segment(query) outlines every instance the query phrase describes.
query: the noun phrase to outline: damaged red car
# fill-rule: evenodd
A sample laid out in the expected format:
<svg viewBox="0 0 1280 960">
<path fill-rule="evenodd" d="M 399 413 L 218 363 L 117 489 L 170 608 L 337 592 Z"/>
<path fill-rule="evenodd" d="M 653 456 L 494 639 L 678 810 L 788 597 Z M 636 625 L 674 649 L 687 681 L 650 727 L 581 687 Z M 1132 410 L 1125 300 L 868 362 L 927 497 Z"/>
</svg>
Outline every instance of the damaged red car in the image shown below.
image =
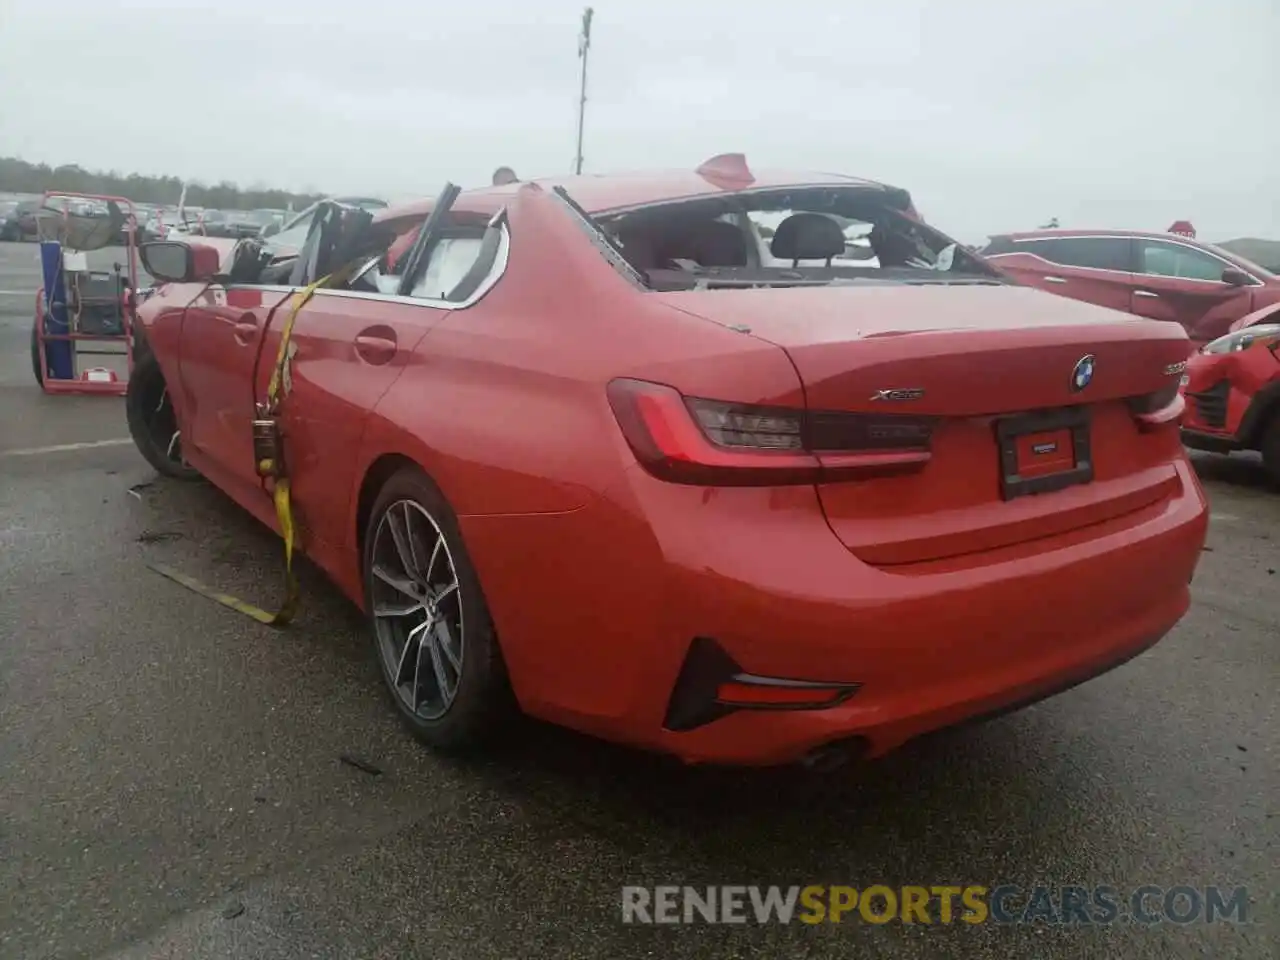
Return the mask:
<svg viewBox="0 0 1280 960">
<path fill-rule="evenodd" d="M 362 611 L 394 706 L 422 741 L 446 749 L 482 745 L 516 711 L 693 762 L 822 764 L 884 753 L 930 731 L 1032 702 L 1108 670 L 1153 645 L 1183 617 L 1207 524 L 1206 502 L 1179 439 L 1179 375 L 1189 350 L 1184 331 L 1010 284 L 982 260 L 914 216 L 908 193 L 878 183 L 830 174 L 752 173 L 741 158 L 719 157 L 695 171 L 538 181 L 443 194 L 433 202 L 376 212 L 355 242 L 317 222 L 297 256 L 279 258 L 248 243 L 222 259 L 195 239 L 143 248 L 150 272 L 169 280 L 139 309 L 137 358 L 127 409 L 141 452 L 165 474 L 206 477 L 273 529 L 272 483 L 256 473 L 253 430 L 295 291 L 332 274 L 296 315 L 279 420 L 304 551 Z"/>
<path fill-rule="evenodd" d="M 1220 453 L 1255 451 L 1261 453 L 1264 470 L 1275 485 L 1280 486 L 1280 303 L 1248 315 L 1232 327 L 1230 332 L 1210 343 L 1189 359 L 1183 381 L 1185 395 L 1189 402 L 1182 426 L 1183 442 L 1191 448 Z"/>
</svg>

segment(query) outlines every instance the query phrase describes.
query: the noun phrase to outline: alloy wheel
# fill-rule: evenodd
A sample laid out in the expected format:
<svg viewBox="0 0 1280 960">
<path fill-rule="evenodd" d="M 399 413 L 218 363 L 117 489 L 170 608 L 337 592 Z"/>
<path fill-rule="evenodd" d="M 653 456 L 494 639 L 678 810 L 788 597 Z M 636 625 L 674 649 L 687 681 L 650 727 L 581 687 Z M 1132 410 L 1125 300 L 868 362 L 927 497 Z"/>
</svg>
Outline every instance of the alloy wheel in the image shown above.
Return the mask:
<svg viewBox="0 0 1280 960">
<path fill-rule="evenodd" d="M 420 719 L 433 721 L 447 713 L 456 698 L 462 675 L 464 652 L 464 624 L 458 576 L 449 547 L 437 522 L 420 504 L 404 498 L 389 504 L 375 530 L 371 554 L 371 611 L 384 670 L 401 705 Z"/>
</svg>

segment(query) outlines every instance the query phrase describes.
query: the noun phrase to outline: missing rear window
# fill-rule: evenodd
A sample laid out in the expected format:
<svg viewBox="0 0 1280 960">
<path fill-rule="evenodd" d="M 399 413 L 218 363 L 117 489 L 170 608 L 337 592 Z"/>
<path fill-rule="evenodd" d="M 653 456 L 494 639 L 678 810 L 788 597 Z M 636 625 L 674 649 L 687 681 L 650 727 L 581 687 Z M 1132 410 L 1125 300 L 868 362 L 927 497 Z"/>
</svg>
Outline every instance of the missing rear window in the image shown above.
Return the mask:
<svg viewBox="0 0 1280 960">
<path fill-rule="evenodd" d="M 710 289 L 728 287 L 819 285 L 869 282 L 886 283 L 999 283 L 998 275 L 970 251 L 906 213 L 910 200 L 898 191 L 858 186 L 731 192 L 590 217 L 574 204 L 575 213 L 592 232 L 606 257 L 645 285 L 659 289 Z"/>
</svg>

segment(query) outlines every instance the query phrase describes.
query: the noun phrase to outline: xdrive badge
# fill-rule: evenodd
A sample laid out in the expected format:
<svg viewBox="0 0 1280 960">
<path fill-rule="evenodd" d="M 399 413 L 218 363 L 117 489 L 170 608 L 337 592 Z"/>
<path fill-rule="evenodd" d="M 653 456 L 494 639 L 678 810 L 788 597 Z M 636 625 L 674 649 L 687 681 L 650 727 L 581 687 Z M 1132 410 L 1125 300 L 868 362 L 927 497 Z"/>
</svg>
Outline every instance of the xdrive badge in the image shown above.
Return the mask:
<svg viewBox="0 0 1280 960">
<path fill-rule="evenodd" d="M 920 399 L 925 393 L 924 388 L 907 388 L 905 389 L 892 389 L 876 390 L 871 397 L 871 401 L 912 401 Z"/>
</svg>

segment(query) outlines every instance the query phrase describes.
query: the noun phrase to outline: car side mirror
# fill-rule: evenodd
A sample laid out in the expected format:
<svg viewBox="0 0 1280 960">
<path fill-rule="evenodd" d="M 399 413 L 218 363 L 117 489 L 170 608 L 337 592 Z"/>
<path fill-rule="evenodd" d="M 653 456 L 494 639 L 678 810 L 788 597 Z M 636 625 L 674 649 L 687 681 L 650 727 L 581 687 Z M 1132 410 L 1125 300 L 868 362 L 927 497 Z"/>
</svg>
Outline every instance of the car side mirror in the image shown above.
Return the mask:
<svg viewBox="0 0 1280 960">
<path fill-rule="evenodd" d="M 139 255 L 146 272 L 158 281 L 172 283 L 208 282 L 217 274 L 220 258 L 218 251 L 213 247 L 180 241 L 156 241 L 142 244 L 139 249 Z"/>
<path fill-rule="evenodd" d="M 1223 271 L 1221 278 L 1222 282 L 1232 286 L 1249 286 L 1252 282 L 1249 275 L 1240 270 L 1233 268 L 1228 268 Z"/>
</svg>

